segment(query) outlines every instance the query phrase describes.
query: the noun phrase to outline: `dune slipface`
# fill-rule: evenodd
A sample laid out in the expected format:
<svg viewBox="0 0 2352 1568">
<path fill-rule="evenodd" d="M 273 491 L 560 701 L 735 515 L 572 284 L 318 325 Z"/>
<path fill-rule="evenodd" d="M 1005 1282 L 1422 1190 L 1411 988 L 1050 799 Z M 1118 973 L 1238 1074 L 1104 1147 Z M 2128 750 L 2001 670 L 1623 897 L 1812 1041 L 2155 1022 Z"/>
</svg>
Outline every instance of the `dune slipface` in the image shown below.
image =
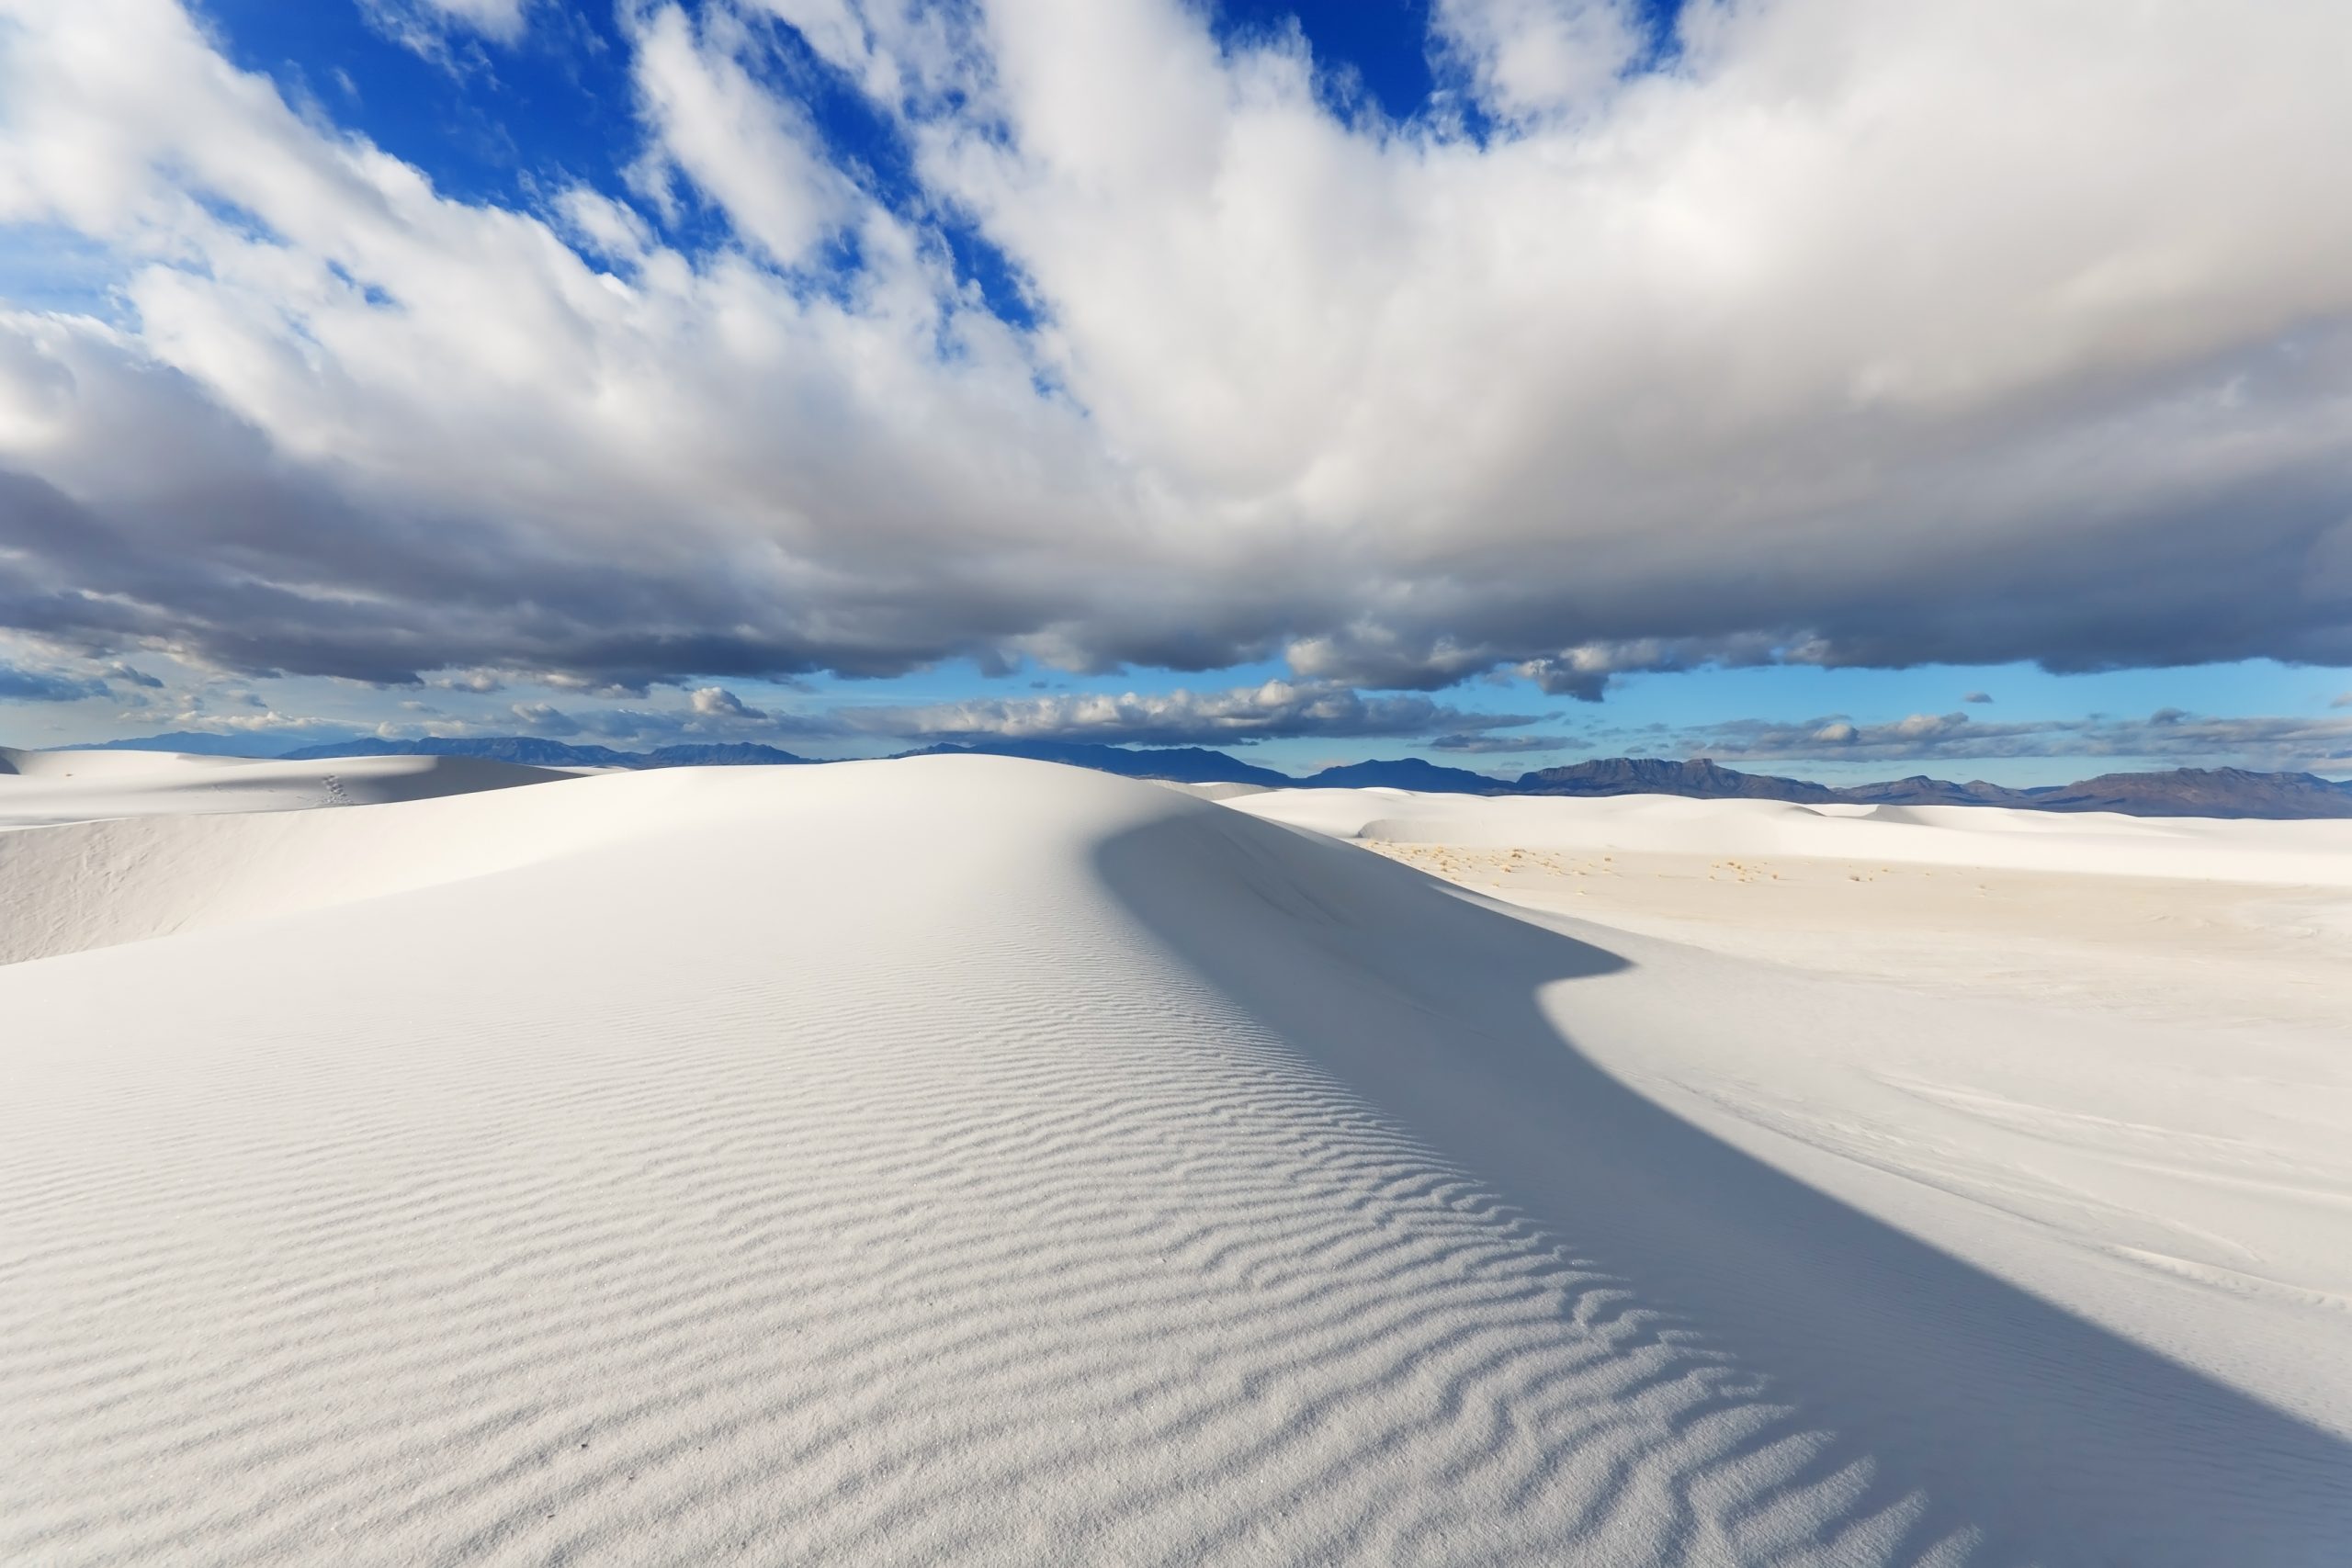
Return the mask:
<svg viewBox="0 0 2352 1568">
<path fill-rule="evenodd" d="M 1955 1042 L 2054 1024 L 1767 968 L 1494 905 L 1399 864 L 1167 789 L 1035 763 L 944 757 L 871 765 L 628 773 L 335 811 L 89 823 L 0 834 L 12 897 L 1 921 L 0 1262 L 0 1560 L 47 1562 L 2338 1562 L 2352 1534 L 2352 1415 L 2341 1301 L 2295 1301 L 2144 1266 L 1902 1159 L 1806 1135 L 1804 1122 L 1735 1113 L 1804 1040 L 1855 1033 Z M 2342 1195 L 2301 1189 L 2279 1199 L 2329 1235 Z"/>
</svg>

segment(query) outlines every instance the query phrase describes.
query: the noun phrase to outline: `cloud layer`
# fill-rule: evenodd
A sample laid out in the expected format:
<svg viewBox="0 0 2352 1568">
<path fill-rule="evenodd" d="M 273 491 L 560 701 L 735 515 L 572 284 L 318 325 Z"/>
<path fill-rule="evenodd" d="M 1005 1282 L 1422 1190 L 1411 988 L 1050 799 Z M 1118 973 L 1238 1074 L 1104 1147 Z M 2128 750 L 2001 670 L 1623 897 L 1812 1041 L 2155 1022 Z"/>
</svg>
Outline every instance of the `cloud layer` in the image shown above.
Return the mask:
<svg viewBox="0 0 2352 1568">
<path fill-rule="evenodd" d="M 1197 694 L 1182 689 L 1170 694 L 1077 694 L 1009 699 L 988 698 L 916 706 L 876 706 L 847 709 L 837 719 L 846 732 L 956 741 L 995 739 L 1094 740 L 1139 745 L 1225 745 L 1269 739 L 1410 737 L 1443 730 L 1486 733 L 1535 723 L 1533 716 L 1467 712 L 1420 695 L 1366 696 L 1343 686 L 1274 680 L 1256 687 Z"/>
<path fill-rule="evenodd" d="M 1727 761 L 1788 760 L 1844 764 L 1851 762 L 1946 764 L 1961 761 L 2052 757 L 2128 758 L 2198 765 L 2222 759 L 2259 768 L 2339 773 L 2352 757 L 2352 718 L 2281 716 L 2203 716 L 2166 707 L 2144 717 L 2105 716 L 1994 723 L 1976 721 L 1966 714 L 1915 715 L 1886 724 L 1858 724 L 1839 716 L 1795 723 L 1745 719 L 1687 733 L 1678 738 L 1687 754 L 1704 753 Z"/>
<path fill-rule="evenodd" d="M 2338 187 L 2352 144 L 2352 9 L 2287 0 L 2254 18 L 2190 0 L 1994 9 L 1951 0 L 1693 0 L 1663 54 L 1606 0 L 1445 0 L 1430 46 L 1481 111 L 1396 123 L 1331 99 L 1296 34 L 1225 42 L 1178 0 L 628 0 L 622 28 L 641 138 L 626 186 L 472 204 L 224 60 L 175 0 L 0 0 L 0 221 L 84 236 L 120 279 L 112 318 L 0 310 L 0 624 L 100 663 L 153 648 L 220 671 L 399 682 L 474 668 L 619 689 L 820 671 L 880 675 L 948 658 L 1203 671 L 1286 655 L 1302 690 L 1433 689 L 1498 668 L 1591 697 L 1617 672 L 1719 661 L 1890 665 L 2034 660 L 2061 670 L 2246 658 L 2352 663 L 2352 213 Z M 786 85 L 784 53 L 821 61 L 903 154 L 888 180 L 836 145 Z M 379 10 L 514 47 L 534 6 L 438 0 Z M 1048 704 L 969 714 L 977 728 L 1085 724 Z M 985 254 L 1010 281 L 984 292 L 970 258 Z"/>
</svg>

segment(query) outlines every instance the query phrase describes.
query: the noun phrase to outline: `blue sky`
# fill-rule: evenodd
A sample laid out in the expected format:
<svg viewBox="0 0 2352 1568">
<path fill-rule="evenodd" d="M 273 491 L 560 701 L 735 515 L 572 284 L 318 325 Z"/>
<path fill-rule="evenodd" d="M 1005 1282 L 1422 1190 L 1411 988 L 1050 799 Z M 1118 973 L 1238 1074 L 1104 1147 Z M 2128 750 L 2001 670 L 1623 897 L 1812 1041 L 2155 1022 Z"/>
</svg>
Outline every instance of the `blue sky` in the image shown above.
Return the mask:
<svg viewBox="0 0 2352 1568">
<path fill-rule="evenodd" d="M 278 746 L 368 733 L 537 733 L 627 745 L 746 738 L 826 756 L 1003 736 L 1236 745 L 1276 767 L 1404 754 L 1505 773 L 1598 754 L 1716 755 L 1743 767 L 1842 779 L 1917 772 L 2036 784 L 2124 766 L 2224 763 L 2352 773 L 2352 231 L 2286 166 L 2345 118 L 2294 30 L 2225 51 L 2185 23 L 1998 37 L 1827 0 L 1736 6 L 1577 0 L 882 4 L 877 0 L 103 0 L 0 27 L 0 739 L 40 746 L 196 728 Z M 2233 104 L 2187 137 L 2166 97 L 2195 79 Z M 2094 55 L 2113 92 L 2070 86 Z"/>
</svg>

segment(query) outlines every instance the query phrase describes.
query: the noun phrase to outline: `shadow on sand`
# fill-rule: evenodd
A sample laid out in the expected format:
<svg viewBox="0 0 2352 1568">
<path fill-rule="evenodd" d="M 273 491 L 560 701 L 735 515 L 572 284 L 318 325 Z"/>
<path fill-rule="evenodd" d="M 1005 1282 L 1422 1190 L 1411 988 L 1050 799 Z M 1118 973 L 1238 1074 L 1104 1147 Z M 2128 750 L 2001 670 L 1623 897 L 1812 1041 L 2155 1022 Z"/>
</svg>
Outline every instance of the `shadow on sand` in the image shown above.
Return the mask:
<svg viewBox="0 0 2352 1568">
<path fill-rule="evenodd" d="M 1908 1236 L 1760 1163 L 1632 1090 L 1580 1054 L 1537 1006 L 1542 987 L 1626 968 L 1612 953 L 1496 911 L 1435 880 L 1360 851 L 1211 807 L 1129 832 L 1103 845 L 1097 866 L 1108 886 L 1160 944 L 1445 1163 L 1475 1175 L 1575 1257 L 1593 1263 L 1751 1377 L 1755 1404 L 1783 1408 L 1786 1419 L 1749 1446 L 1810 1433 L 1812 1458 L 1775 1491 L 1866 1475 L 1839 1508 L 1905 1521 L 1851 1561 L 1948 1561 L 2276 1565 L 2352 1563 L 2352 1447 Z M 1589 1331 L 1563 1316 L 1563 1336 Z"/>
</svg>

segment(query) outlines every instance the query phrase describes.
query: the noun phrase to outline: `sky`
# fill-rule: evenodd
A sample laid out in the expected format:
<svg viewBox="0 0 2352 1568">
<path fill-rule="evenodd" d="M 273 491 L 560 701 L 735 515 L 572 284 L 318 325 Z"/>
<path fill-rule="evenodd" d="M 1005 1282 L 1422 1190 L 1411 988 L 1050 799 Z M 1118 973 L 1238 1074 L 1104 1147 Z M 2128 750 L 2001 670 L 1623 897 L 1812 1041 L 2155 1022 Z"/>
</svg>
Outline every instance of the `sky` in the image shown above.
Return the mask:
<svg viewBox="0 0 2352 1568">
<path fill-rule="evenodd" d="M 749 739 L 822 757 L 1005 738 L 1219 746 L 1286 770 L 1393 755 L 1509 773 L 1597 755 L 1690 756 L 1838 782 L 1917 773 L 2034 784 L 2130 767 L 2236 765 L 2352 774 L 2352 106 L 2340 88 L 2352 9 L 2334 1 L 2086 0 L 2018 7 L 1946 0 L 0 0 L 0 743 L 37 747 L 199 730 L 269 750 L 369 736 L 526 734 L 622 747 Z"/>
</svg>

